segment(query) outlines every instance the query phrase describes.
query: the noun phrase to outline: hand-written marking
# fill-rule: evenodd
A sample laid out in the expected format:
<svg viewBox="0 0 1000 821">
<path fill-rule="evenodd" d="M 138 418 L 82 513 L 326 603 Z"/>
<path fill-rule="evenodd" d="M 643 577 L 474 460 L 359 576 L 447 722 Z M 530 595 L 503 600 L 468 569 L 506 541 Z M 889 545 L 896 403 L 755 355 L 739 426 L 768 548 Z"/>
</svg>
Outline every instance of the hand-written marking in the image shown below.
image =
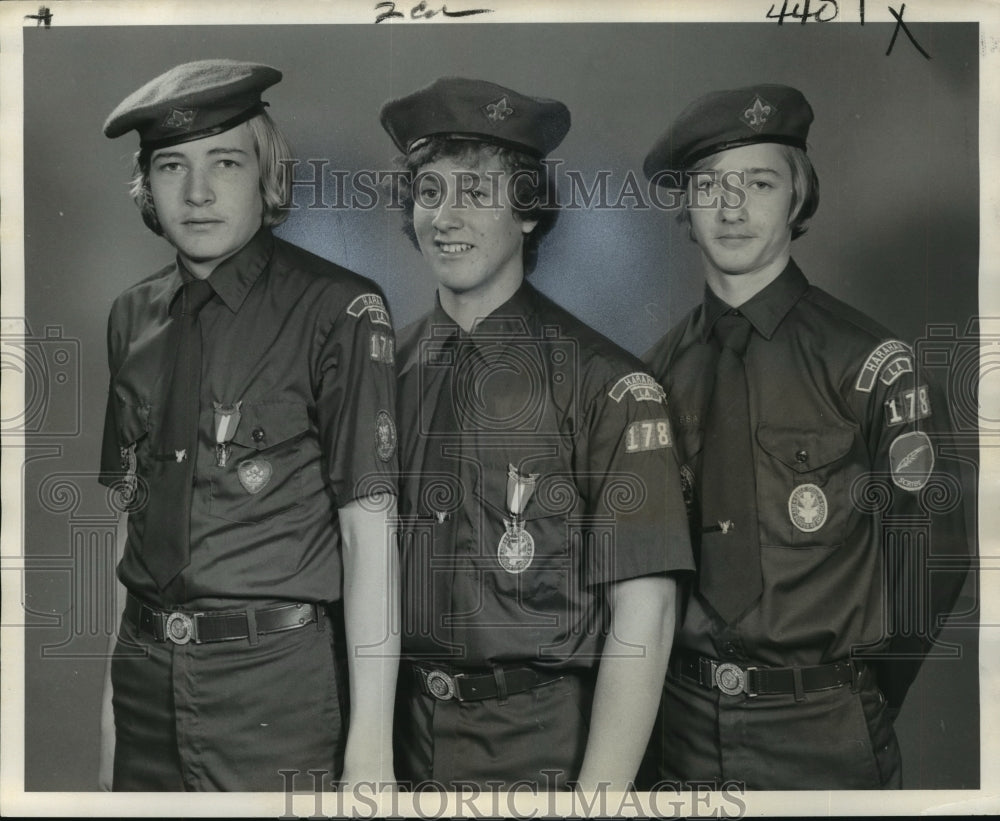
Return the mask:
<svg viewBox="0 0 1000 821">
<path fill-rule="evenodd" d="M 429 8 L 426 0 L 422 0 L 410 9 L 409 17 L 414 20 L 428 19 L 440 13 L 446 17 L 463 17 L 487 13 L 491 13 L 493 9 L 477 9 L 450 11 L 445 4 L 438 10 Z M 396 9 L 396 2 L 386 2 L 376 3 L 375 10 L 384 9 L 388 10 L 378 13 L 375 20 L 376 24 L 392 18 L 405 19 L 406 15 Z"/>
<path fill-rule="evenodd" d="M 840 8 L 837 0 L 804 0 L 800 3 L 782 0 L 780 9 L 776 9 L 776 4 L 772 4 L 766 14 L 766 19 L 777 20 L 778 26 L 783 25 L 786 19 L 799 21 L 803 25 L 810 20 L 817 22 L 828 22 L 838 18 Z M 902 3 L 898 12 L 891 6 L 886 7 L 897 22 L 885 56 L 891 55 L 899 32 L 903 32 L 918 51 L 927 59 L 931 59 L 930 55 L 922 48 L 908 28 L 903 20 L 906 4 Z M 860 25 L 865 26 L 865 0 L 859 0 L 859 9 Z"/>
</svg>

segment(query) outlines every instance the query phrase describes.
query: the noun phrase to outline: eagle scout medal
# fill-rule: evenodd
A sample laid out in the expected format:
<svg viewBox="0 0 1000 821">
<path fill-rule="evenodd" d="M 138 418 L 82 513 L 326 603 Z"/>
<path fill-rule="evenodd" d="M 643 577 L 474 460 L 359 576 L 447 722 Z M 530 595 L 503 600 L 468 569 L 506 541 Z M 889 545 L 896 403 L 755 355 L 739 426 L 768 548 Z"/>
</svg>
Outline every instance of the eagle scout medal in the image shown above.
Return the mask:
<svg viewBox="0 0 1000 821">
<path fill-rule="evenodd" d="M 534 539 L 527 531 L 522 515 L 536 488 L 536 484 L 539 474 L 522 474 L 512 465 L 508 465 L 507 508 L 511 514 L 511 519 L 504 519 L 505 531 L 500 540 L 497 553 L 498 562 L 505 571 L 514 574 L 521 573 L 530 566 L 534 555 Z"/>
<path fill-rule="evenodd" d="M 231 448 L 229 444 L 241 420 L 241 400 L 233 405 L 225 405 L 213 401 L 214 415 L 214 426 L 216 445 L 216 467 L 225 468 L 231 455 Z"/>
<path fill-rule="evenodd" d="M 248 459 L 239 463 L 237 470 L 238 479 L 247 492 L 254 495 L 262 490 L 271 478 L 272 468 L 268 461 L 261 459 Z"/>
</svg>

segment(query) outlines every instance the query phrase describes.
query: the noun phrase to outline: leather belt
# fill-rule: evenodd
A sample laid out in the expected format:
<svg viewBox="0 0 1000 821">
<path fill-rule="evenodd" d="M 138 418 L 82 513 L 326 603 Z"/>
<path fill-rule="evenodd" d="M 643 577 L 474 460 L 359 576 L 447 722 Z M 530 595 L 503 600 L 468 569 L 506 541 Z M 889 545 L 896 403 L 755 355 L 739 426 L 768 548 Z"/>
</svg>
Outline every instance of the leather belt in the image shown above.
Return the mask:
<svg viewBox="0 0 1000 821">
<path fill-rule="evenodd" d="M 255 638 L 260 635 L 296 629 L 317 622 L 320 617 L 320 610 L 315 604 L 295 603 L 257 610 L 207 611 L 163 611 L 150 607 L 129 593 L 126 600 L 125 616 L 138 630 L 151 636 L 158 642 L 168 641 L 181 645 L 193 642 L 197 644 Z"/>
<path fill-rule="evenodd" d="M 751 697 L 764 694 L 777 695 L 799 694 L 835 688 L 856 681 L 864 668 L 860 663 L 846 660 L 818 666 L 781 668 L 746 666 L 704 657 L 684 651 L 675 651 L 671 656 L 670 669 L 674 674 L 710 689 L 717 689 L 729 695 L 745 694 Z"/>
<path fill-rule="evenodd" d="M 564 673 L 546 673 L 527 666 L 497 667 L 487 672 L 448 672 L 439 668 L 426 667 L 410 663 L 414 676 L 423 693 L 442 701 L 452 700 L 461 701 L 479 701 L 495 698 L 504 698 L 508 695 L 524 692 L 564 678 Z"/>
</svg>

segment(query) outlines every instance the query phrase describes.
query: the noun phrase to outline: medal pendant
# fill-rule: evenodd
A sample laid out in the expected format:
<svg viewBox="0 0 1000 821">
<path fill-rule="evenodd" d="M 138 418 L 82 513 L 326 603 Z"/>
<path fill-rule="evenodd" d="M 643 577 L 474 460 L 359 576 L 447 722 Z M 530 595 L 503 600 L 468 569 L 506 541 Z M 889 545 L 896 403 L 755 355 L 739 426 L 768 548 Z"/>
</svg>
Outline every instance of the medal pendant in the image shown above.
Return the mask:
<svg viewBox="0 0 1000 821">
<path fill-rule="evenodd" d="M 535 548 L 533 537 L 526 529 L 523 520 L 508 520 L 504 519 L 505 531 L 498 545 L 497 556 L 498 562 L 505 571 L 514 574 L 519 574 L 528 568 L 532 564 Z"/>
<path fill-rule="evenodd" d="M 218 443 L 216 446 L 216 465 L 220 468 L 225 468 L 231 455 L 231 447 L 226 443 Z"/>
</svg>

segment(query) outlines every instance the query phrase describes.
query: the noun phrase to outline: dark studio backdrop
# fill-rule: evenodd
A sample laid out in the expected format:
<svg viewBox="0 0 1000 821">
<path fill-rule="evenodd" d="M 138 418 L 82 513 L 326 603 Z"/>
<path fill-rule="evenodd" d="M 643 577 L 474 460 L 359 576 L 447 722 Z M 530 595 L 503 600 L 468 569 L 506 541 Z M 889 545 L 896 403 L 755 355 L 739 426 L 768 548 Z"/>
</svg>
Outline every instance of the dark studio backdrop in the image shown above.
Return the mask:
<svg viewBox="0 0 1000 821">
<path fill-rule="evenodd" d="M 175 64 L 210 56 L 267 62 L 283 70 L 285 80 L 264 95 L 299 159 L 324 160 L 325 203 L 343 204 L 332 170 L 390 169 L 395 150 L 377 122 L 380 105 L 446 74 L 478 77 L 568 104 L 574 125 L 557 153 L 562 171 L 578 170 L 589 187 L 605 171 L 611 205 L 632 172 L 648 197 L 640 165 L 647 149 L 686 103 L 704 92 L 765 81 L 802 88 L 816 113 L 809 149 L 821 182 L 821 206 L 808 234 L 793 244 L 793 254 L 811 281 L 891 327 L 904 340 L 933 337 L 960 361 L 975 357 L 967 326 L 976 315 L 979 224 L 978 29 L 975 24 L 909 24 L 931 61 L 902 39 L 886 57 L 892 25 L 648 24 L 454 25 L 27 28 L 24 34 L 25 313 L 40 366 L 28 377 L 27 409 L 32 423 L 24 469 L 25 619 L 25 787 L 29 790 L 94 790 L 106 635 L 118 618 L 106 605 L 115 525 L 106 494 L 95 479 L 107 386 L 105 331 L 108 308 L 118 293 L 171 260 L 171 248 L 145 228 L 126 191 L 135 136 L 110 141 L 100 133 L 105 116 L 128 92 Z M 629 350 L 641 354 L 699 300 L 703 285 L 694 248 L 672 214 L 625 197 L 618 208 L 567 209 L 544 244 L 533 280 L 543 291 Z M 897 723 L 904 759 L 904 787 L 911 789 L 979 787 L 979 701 L 976 634 L 971 628 L 949 627 L 943 637 L 959 655 L 926 662 Z M 400 232 L 400 215 L 360 193 L 357 208 L 313 207 L 314 188 L 296 188 L 296 208 L 278 234 L 377 281 L 386 292 L 398 329 L 419 317 L 432 303 L 433 288 L 418 253 Z M 972 370 L 952 391 L 968 412 Z M 968 584 L 959 609 L 974 609 L 973 586 Z M 310 179 L 316 167 L 302 163 L 296 174 Z"/>
</svg>

